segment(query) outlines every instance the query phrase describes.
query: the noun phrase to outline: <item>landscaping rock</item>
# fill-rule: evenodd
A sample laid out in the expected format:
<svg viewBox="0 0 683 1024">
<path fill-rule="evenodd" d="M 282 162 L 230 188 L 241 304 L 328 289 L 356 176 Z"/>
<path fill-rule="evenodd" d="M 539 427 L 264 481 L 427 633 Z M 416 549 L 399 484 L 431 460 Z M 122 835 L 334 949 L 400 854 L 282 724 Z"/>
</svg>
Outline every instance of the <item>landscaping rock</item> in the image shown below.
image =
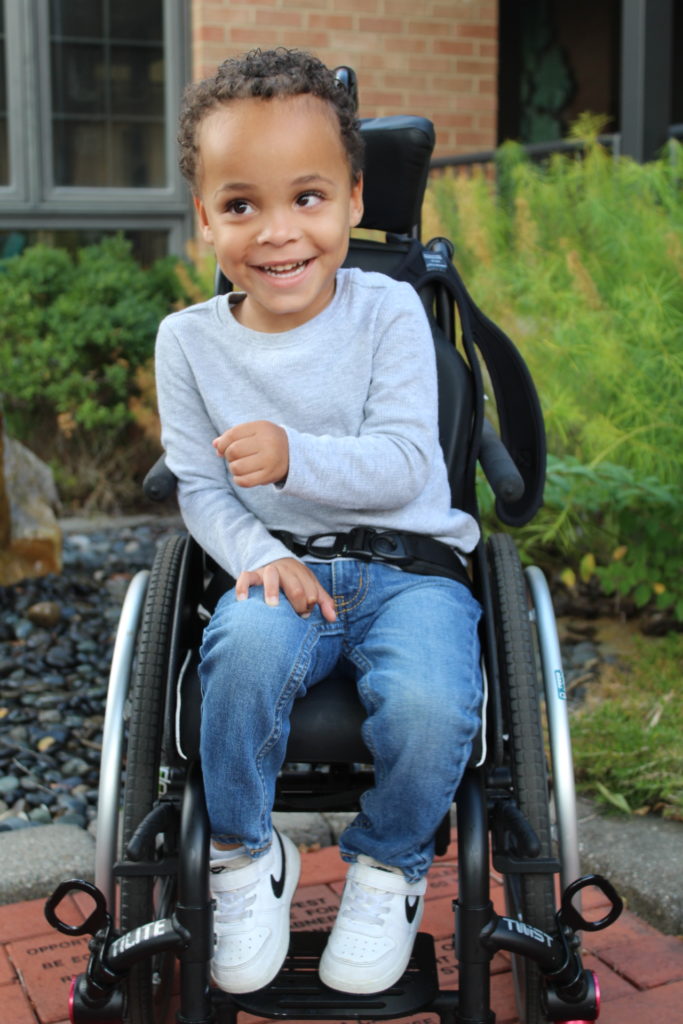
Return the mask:
<svg viewBox="0 0 683 1024">
<path fill-rule="evenodd" d="M 51 470 L 32 452 L 22 444 L 7 437 L 0 417 L 0 585 L 10 585 L 23 579 L 59 572 L 61 568 L 61 533 L 56 516 L 59 500 Z"/>
</svg>

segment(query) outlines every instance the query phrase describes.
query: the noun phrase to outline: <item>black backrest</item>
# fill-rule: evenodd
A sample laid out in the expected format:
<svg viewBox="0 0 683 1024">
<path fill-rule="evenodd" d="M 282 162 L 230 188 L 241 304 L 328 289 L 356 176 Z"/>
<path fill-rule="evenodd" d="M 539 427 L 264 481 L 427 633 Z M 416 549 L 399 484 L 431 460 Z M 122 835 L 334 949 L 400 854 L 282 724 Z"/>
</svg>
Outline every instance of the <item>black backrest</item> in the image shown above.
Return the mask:
<svg viewBox="0 0 683 1024">
<path fill-rule="evenodd" d="M 361 120 L 360 125 L 365 144 L 364 213 L 359 228 L 382 230 L 390 236 L 382 243 L 359 238 L 352 238 L 345 265 L 376 271 L 398 278 L 409 248 L 408 238 L 419 235 L 420 218 L 435 139 L 434 125 L 424 117 L 405 115 Z M 459 508 L 468 503 L 463 500 L 465 468 L 473 409 L 471 374 L 439 319 L 435 292 L 431 290 L 421 296 L 431 323 L 436 353 L 439 390 L 439 420 L 440 440 L 448 468 L 453 504 Z"/>
<path fill-rule="evenodd" d="M 360 127 L 365 146 L 363 203 L 364 212 L 360 227 L 379 230 L 391 234 L 408 235 L 415 234 L 420 221 L 420 215 L 435 139 L 434 125 L 426 118 L 415 116 L 394 116 L 360 120 Z"/>
</svg>

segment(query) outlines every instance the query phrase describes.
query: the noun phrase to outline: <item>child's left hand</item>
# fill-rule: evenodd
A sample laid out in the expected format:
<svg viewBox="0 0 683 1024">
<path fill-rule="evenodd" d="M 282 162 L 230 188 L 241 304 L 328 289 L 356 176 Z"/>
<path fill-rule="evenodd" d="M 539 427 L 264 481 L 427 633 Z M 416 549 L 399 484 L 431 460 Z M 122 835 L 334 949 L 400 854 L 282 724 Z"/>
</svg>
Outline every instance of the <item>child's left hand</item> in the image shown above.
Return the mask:
<svg viewBox="0 0 683 1024">
<path fill-rule="evenodd" d="M 212 442 L 217 453 L 226 459 L 235 483 L 239 486 L 247 488 L 285 481 L 289 468 L 289 447 L 286 431 L 281 427 L 269 421 L 255 421 L 238 425 L 230 429 Z"/>
</svg>

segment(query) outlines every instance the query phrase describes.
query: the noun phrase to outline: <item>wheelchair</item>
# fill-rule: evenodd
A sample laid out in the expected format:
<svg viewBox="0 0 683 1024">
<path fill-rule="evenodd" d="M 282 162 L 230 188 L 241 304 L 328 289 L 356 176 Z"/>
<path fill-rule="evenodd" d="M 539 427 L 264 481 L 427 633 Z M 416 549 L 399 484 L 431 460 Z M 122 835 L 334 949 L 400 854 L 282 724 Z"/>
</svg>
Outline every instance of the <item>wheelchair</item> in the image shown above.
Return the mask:
<svg viewBox="0 0 683 1024">
<path fill-rule="evenodd" d="M 460 980 L 458 991 L 439 989 L 433 937 L 420 932 L 406 974 L 391 990 L 370 996 L 339 994 L 322 985 L 315 969 L 327 935 L 310 931 L 293 932 L 284 968 L 271 984 L 258 992 L 233 997 L 209 985 L 213 908 L 207 892 L 209 831 L 199 760 L 198 646 L 207 616 L 230 580 L 186 534 L 171 535 L 159 547 L 152 568 L 133 577 L 122 608 L 112 662 L 103 738 L 94 884 L 76 879 L 61 883 L 45 905 L 48 922 L 68 935 L 91 934 L 88 968 L 72 984 L 70 1015 L 74 1024 L 98 1021 L 161 1024 L 167 1020 L 174 972 L 179 972 L 179 1023 L 235 1022 L 238 1013 L 292 1020 L 388 1020 L 432 1013 L 449 1024 L 492 1024 L 489 963 L 499 949 L 511 954 L 518 1015 L 522 1024 L 596 1019 L 599 1007 L 598 981 L 580 962 L 580 931 L 605 928 L 619 916 L 622 903 L 608 881 L 597 875 L 580 877 L 572 759 L 560 650 L 549 589 L 537 566 L 523 570 L 510 532 L 499 532 L 480 542 L 470 563 L 473 586 L 484 610 L 481 628 L 484 699 L 481 734 L 455 798 L 458 896 L 454 903 L 454 933 Z M 503 387 L 496 386 L 500 436 L 484 418 L 484 378 L 471 349 L 461 351 L 467 317 L 438 276 L 419 288 L 433 331 L 439 375 L 440 438 L 449 470 L 454 504 L 476 514 L 475 471 L 483 466 L 504 523 L 522 523 L 532 516 L 542 497 L 545 447 L 541 420 L 531 384 L 506 407 Z M 433 125 L 421 117 L 391 117 L 361 122 L 366 144 L 365 214 L 361 227 L 385 231 L 384 240 L 352 239 L 347 264 L 400 276 L 409 255 L 419 251 L 425 268 L 451 263 L 452 250 L 443 238 L 422 246 L 418 226 L 434 140 Z M 353 810 L 372 779 L 371 757 L 361 738 L 363 711 L 350 680 L 332 675 L 295 704 L 286 759 L 278 783 L 276 810 Z M 164 500 L 176 486 L 161 458 L 144 482 L 147 496 Z M 610 909 L 600 920 L 587 920 L 580 911 L 581 891 L 589 885 L 600 889 Z M 77 926 L 60 917 L 60 903 L 75 893 L 93 901 L 88 918 Z M 489 893 L 490 864 L 504 879 L 506 915 L 494 912 Z M 437 834 L 437 854 L 445 853 L 452 834 L 449 816 Z"/>
</svg>

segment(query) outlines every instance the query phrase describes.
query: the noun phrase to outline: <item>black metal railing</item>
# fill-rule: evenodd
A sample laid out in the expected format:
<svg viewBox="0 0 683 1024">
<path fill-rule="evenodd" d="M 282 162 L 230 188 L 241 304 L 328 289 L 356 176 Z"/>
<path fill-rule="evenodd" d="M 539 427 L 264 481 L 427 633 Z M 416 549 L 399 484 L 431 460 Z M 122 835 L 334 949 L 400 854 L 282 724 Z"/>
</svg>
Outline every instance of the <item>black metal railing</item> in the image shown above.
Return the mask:
<svg viewBox="0 0 683 1024">
<path fill-rule="evenodd" d="M 525 144 L 521 147 L 530 159 L 540 161 L 556 153 L 580 153 L 584 148 L 586 144 L 584 140 L 563 139 L 546 142 Z M 450 155 L 433 158 L 430 164 L 430 170 L 440 170 L 452 167 L 456 168 L 495 163 L 497 149 L 491 149 L 458 155 Z M 598 135 L 598 142 L 617 156 L 620 152 L 620 133 L 610 133 Z M 669 138 L 683 139 L 683 124 L 674 124 L 669 127 Z"/>
</svg>

